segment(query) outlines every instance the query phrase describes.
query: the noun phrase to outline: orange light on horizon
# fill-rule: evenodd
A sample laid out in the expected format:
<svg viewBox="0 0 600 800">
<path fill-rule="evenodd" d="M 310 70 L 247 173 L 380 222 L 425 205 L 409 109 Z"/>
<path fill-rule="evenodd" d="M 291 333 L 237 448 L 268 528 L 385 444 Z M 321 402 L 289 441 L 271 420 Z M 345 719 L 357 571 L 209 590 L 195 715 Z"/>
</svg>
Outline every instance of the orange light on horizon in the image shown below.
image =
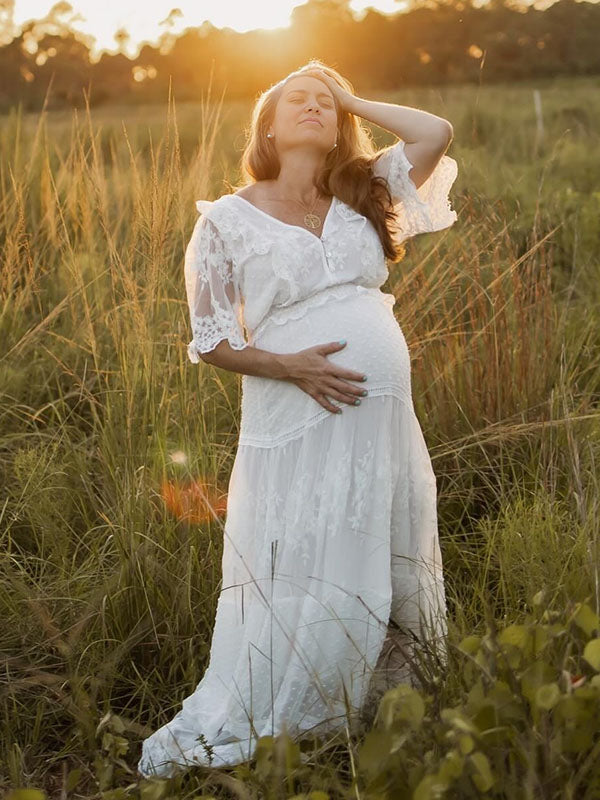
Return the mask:
<svg viewBox="0 0 600 800">
<path fill-rule="evenodd" d="M 228 28 L 240 33 L 258 29 L 273 30 L 289 27 L 293 8 L 305 4 L 307 0 L 257 0 L 253 3 L 242 4 L 237 0 L 205 0 L 201 4 L 194 0 L 146 0 L 141 15 L 139 0 L 122 0 L 117 4 L 100 4 L 93 0 L 72 0 L 62 8 L 53 0 L 15 0 L 12 12 L 12 25 L 19 27 L 32 20 L 42 20 L 52 11 L 53 16 L 62 20 L 75 30 L 95 40 L 92 48 L 93 58 L 99 58 L 103 52 L 113 53 L 122 52 L 133 58 L 138 55 L 142 45 L 146 43 L 155 46 L 164 34 L 180 35 L 186 28 L 200 27 L 206 20 L 218 28 Z M 384 14 L 396 14 L 405 9 L 407 3 L 396 0 L 351 0 L 349 7 L 359 20 L 370 7 Z"/>
</svg>

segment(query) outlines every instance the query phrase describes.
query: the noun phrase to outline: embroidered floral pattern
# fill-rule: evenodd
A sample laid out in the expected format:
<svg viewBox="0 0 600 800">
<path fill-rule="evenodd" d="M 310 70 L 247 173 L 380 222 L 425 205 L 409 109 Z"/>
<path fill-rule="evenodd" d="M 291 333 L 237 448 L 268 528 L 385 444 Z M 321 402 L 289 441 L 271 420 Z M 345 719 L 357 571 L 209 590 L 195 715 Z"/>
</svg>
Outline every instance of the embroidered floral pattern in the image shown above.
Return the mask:
<svg viewBox="0 0 600 800">
<path fill-rule="evenodd" d="M 413 408 L 387 394 L 369 398 L 356 416 L 335 417 L 311 428 L 305 435 L 275 448 L 239 447 L 232 471 L 223 554 L 223 587 L 218 604 L 208 669 L 174 718 L 144 741 L 139 768 L 146 775 L 170 776 L 186 765 L 208 763 L 205 742 L 211 745 L 214 765 L 239 763 L 251 756 L 257 737 L 285 727 L 294 735 L 318 726 L 325 732 L 341 727 L 346 720 L 344 688 L 354 713 L 363 709 L 391 618 L 420 637 L 420 614 L 437 616 L 439 636 L 444 636 L 446 612 L 435 517 L 435 478 Z"/>
<path fill-rule="evenodd" d="M 186 250 L 185 261 L 185 279 L 190 313 L 193 338 L 188 345 L 188 356 L 193 363 L 199 363 L 201 353 L 210 352 L 222 339 L 227 339 L 233 349 L 242 349 L 248 346 L 243 331 L 242 311 L 237 283 L 234 277 L 234 266 L 225 242 L 216 226 L 208 219 L 201 217 L 197 222 Z"/>
<path fill-rule="evenodd" d="M 394 239 L 399 243 L 420 233 L 439 231 L 452 225 L 457 220 L 457 213 L 452 209 L 449 198 L 449 191 L 457 176 L 457 162 L 452 158 L 444 154 L 427 180 L 417 189 L 409 174 L 413 166 L 407 158 L 402 140 L 381 152 L 373 166 L 373 174 L 383 177 L 387 180 L 397 217 L 397 221 Z"/>
</svg>

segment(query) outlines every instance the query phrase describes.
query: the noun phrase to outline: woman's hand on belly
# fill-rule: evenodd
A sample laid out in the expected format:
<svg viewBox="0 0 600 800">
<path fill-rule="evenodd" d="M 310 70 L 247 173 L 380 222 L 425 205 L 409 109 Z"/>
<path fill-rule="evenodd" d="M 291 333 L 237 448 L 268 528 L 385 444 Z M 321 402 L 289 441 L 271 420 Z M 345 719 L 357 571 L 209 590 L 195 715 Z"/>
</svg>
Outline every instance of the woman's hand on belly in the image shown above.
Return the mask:
<svg viewBox="0 0 600 800">
<path fill-rule="evenodd" d="M 316 345 L 294 353 L 286 354 L 285 358 L 289 373 L 285 380 L 293 383 L 312 397 L 325 408 L 335 413 L 341 413 L 341 409 L 329 401 L 328 396 L 351 405 L 357 404 L 356 399 L 367 394 L 363 386 L 357 387 L 350 383 L 351 380 L 363 382 L 368 378 L 361 373 L 354 371 L 333 363 L 326 358 L 327 354 L 341 350 L 347 344 L 337 341 L 328 343 Z"/>
</svg>

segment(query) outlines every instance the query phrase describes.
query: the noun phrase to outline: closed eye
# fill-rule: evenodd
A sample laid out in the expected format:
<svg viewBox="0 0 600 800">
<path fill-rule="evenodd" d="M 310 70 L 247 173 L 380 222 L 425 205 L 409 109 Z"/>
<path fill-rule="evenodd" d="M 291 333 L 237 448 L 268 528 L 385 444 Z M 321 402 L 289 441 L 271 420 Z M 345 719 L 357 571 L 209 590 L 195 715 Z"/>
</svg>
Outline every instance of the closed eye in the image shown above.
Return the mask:
<svg viewBox="0 0 600 800">
<path fill-rule="evenodd" d="M 304 102 L 304 98 L 298 97 L 293 99 L 292 98 L 291 102 Z M 323 106 L 327 108 L 331 108 L 334 106 L 329 102 L 325 103 L 322 103 Z"/>
</svg>

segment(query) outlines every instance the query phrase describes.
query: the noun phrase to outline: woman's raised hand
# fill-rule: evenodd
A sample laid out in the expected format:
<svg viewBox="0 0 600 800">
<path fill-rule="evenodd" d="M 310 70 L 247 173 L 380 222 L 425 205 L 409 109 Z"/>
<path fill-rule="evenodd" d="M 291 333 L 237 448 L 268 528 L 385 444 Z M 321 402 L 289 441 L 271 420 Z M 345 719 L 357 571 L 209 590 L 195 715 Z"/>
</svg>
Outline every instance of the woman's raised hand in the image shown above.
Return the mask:
<svg viewBox="0 0 600 800">
<path fill-rule="evenodd" d="M 321 79 L 330 89 L 339 103 L 342 110 L 352 113 L 356 113 L 354 109 L 357 101 L 357 96 L 349 92 L 337 83 L 338 82 L 328 75 L 322 70 L 318 70 Z"/>
</svg>

